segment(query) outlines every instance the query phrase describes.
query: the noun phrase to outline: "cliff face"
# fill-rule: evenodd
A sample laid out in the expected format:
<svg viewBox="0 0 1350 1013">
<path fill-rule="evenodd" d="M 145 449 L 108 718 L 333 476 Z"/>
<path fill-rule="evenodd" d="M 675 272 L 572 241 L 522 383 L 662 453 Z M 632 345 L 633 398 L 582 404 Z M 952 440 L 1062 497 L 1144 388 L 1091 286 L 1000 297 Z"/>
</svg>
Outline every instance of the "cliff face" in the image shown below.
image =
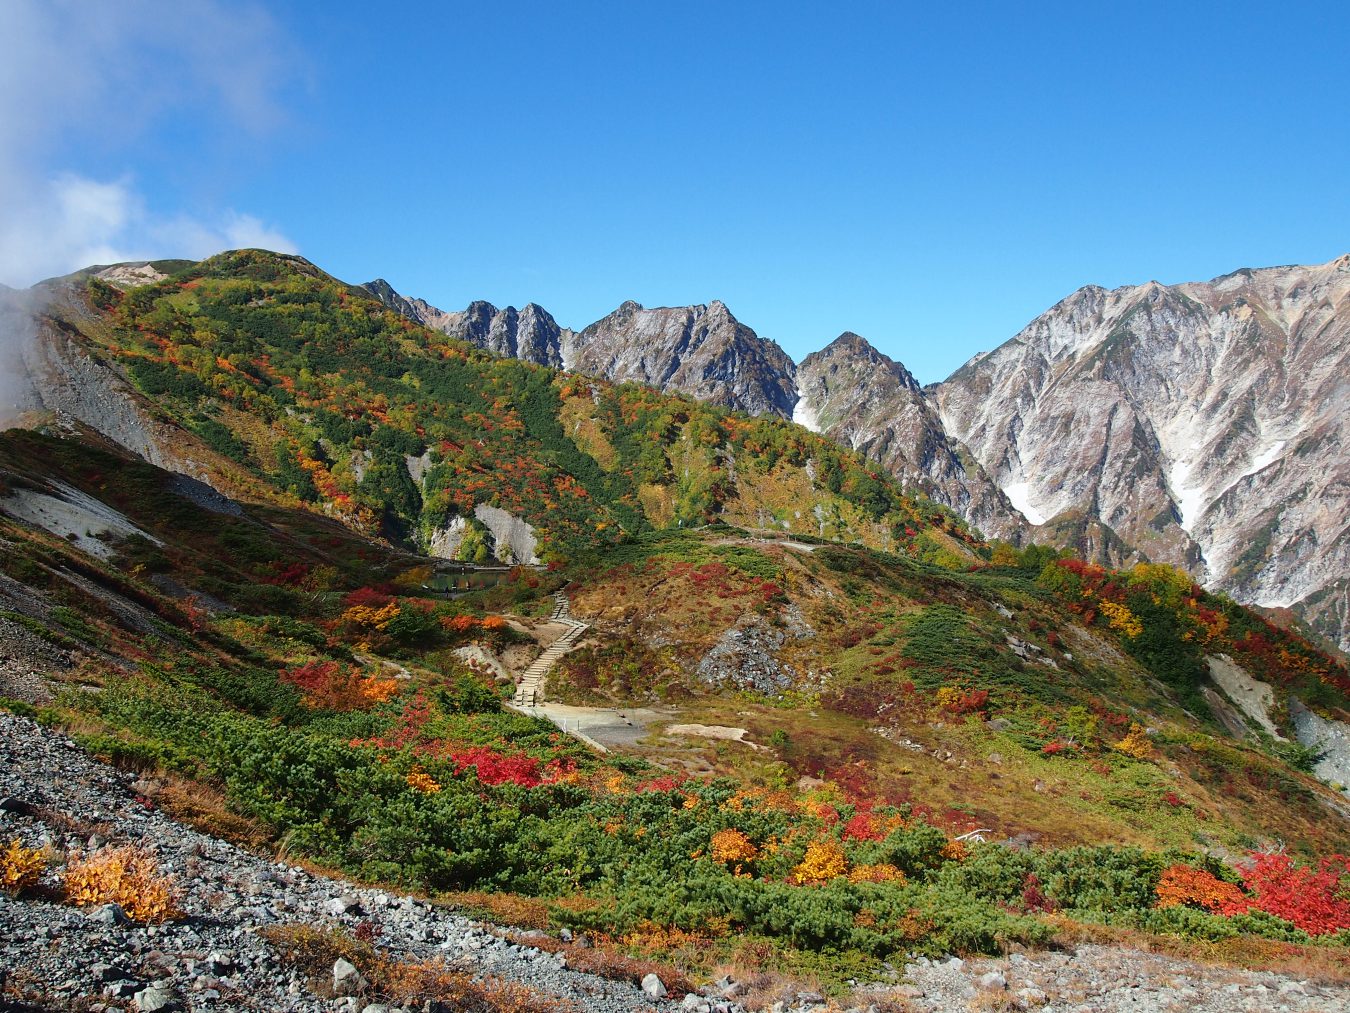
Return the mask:
<svg viewBox="0 0 1350 1013">
<path fill-rule="evenodd" d="M 626 302 L 615 311 L 577 334 L 563 358 L 567 368 L 620 381 L 642 382 L 664 391 L 676 391 L 752 414 L 773 414 L 790 418 L 797 399 L 794 364 L 776 343 L 759 337 L 754 331 L 737 320 L 722 302 L 715 301 L 705 306 L 647 309 L 634 302 Z"/>
<path fill-rule="evenodd" d="M 1298 605 L 1346 648 L 1345 581 L 1350 562 L 1350 261 L 1349 255 L 1324 265 L 1239 271 L 1204 283 L 1080 289 L 992 353 L 977 357 L 936 389 L 937 408 L 946 431 L 969 449 L 1029 521 L 1053 531 L 1094 521 L 1114 534 L 1112 556 L 1139 554 L 1189 567 L 1203 582 L 1244 601 L 1271 606 Z"/>
<path fill-rule="evenodd" d="M 372 284 L 368 289 L 401 312 L 493 351 L 612 379 L 636 381 L 746 411 L 785 416 L 867 454 L 903 480 L 997 537 L 1055 542 L 1115 565 L 1145 558 L 1182 565 L 1207 584 L 1253 604 L 1295 607 L 1344 648 L 1350 648 L 1350 379 L 1350 261 L 1350 255 L 1323 265 L 1244 270 L 1203 283 L 1079 289 L 999 348 L 976 357 L 941 384 L 922 389 L 904 367 L 849 332 L 796 366 L 778 347 L 735 319 L 723 304 L 649 310 L 631 302 L 579 332 L 567 331 L 536 307 L 502 310 L 477 302 L 462 313 L 445 313 Z"/>
<path fill-rule="evenodd" d="M 934 500 L 950 506 L 988 534 L 1007 538 L 1020 536 L 1028 528 L 978 462 L 969 457 L 947 434 L 930 398 L 905 367 L 881 353 L 857 334 L 847 331 L 822 350 L 807 356 L 796 370 L 800 398 L 794 412 L 793 420 L 823 433 L 883 464 L 887 469 Z"/>
</svg>

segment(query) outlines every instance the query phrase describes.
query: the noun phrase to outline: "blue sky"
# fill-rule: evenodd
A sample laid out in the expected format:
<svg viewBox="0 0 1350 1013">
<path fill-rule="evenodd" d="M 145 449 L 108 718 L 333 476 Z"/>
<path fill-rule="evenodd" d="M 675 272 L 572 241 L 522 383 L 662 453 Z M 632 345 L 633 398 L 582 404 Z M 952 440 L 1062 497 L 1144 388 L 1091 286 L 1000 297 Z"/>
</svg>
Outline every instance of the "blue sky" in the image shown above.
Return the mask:
<svg viewBox="0 0 1350 1013">
<path fill-rule="evenodd" d="M 1203 279 L 1244 266 L 1325 261 L 1350 250 L 1350 120 L 1344 113 L 1350 22 L 1335 4 L 1116 5 L 1094 14 L 1081 5 L 930 5 L 747 3 L 403 4 L 375 11 L 354 3 L 107 5 L 14 0 L 1 6 L 0 129 L 0 282 L 24 283 L 104 257 L 192 255 L 249 243 L 293 248 L 349 282 L 384 276 L 400 290 L 452 309 L 480 297 L 501 305 L 539 302 L 564 324 L 580 328 L 630 298 L 651 306 L 723 300 L 741 320 L 800 358 L 849 328 L 931 382 L 1010 335 L 1079 285 Z"/>
</svg>

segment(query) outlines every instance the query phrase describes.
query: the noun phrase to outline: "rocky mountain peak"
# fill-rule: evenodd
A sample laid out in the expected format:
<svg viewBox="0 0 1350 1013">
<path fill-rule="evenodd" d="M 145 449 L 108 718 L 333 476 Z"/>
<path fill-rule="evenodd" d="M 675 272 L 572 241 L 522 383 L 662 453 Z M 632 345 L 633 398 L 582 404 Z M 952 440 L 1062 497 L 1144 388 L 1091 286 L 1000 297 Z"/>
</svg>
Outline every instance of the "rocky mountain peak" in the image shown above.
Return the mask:
<svg viewBox="0 0 1350 1013">
<path fill-rule="evenodd" d="M 1036 319 L 1009 343 L 968 363 L 935 391 L 942 424 L 985 467 L 1025 517 L 1047 528 L 1041 538 L 1074 542 L 1086 519 L 1110 531 L 1108 561 L 1145 557 L 1186 567 L 1206 583 L 1246 601 L 1278 607 L 1301 603 L 1316 622 L 1329 588 L 1350 569 L 1350 532 L 1337 520 L 1350 512 L 1350 302 L 1350 262 L 1343 258 L 1320 266 L 1244 269 L 1206 282 L 1081 289 Z M 1341 605 L 1327 604 L 1323 628 L 1345 647 L 1350 641 Z"/>
<path fill-rule="evenodd" d="M 775 342 L 760 338 L 753 330 L 738 321 L 720 300 L 704 305 L 647 309 L 629 300 L 613 313 L 582 330 L 573 343 L 568 368 L 617 380 L 641 382 L 665 391 L 680 391 L 702 399 L 755 414 L 770 413 L 790 417 L 798 396 L 793 382 L 796 366 Z"/>
</svg>

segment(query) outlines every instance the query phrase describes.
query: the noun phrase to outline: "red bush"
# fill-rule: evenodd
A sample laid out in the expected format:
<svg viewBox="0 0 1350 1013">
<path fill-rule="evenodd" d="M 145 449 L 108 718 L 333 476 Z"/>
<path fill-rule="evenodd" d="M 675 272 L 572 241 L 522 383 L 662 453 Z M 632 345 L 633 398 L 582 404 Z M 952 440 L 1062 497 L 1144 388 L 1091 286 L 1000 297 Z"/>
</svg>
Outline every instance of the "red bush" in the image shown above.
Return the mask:
<svg viewBox="0 0 1350 1013">
<path fill-rule="evenodd" d="M 456 773 L 462 773 L 470 767 L 475 767 L 477 779 L 482 783 L 493 786 L 509 783 L 524 787 L 536 787 L 543 783 L 539 760 L 524 754 L 506 755 L 500 754 L 487 747 L 477 746 L 450 753 L 447 758 L 456 765 Z"/>
<path fill-rule="evenodd" d="M 1311 935 L 1323 935 L 1350 928 L 1350 856 L 1333 855 L 1321 860 L 1316 869 L 1294 863 L 1290 856 L 1282 853 L 1268 854 L 1257 853 L 1250 856 L 1250 867 L 1244 878 L 1244 884 L 1253 896 L 1253 906 L 1290 922 Z"/>
<path fill-rule="evenodd" d="M 348 607 L 362 606 L 374 609 L 379 609 L 389 604 L 393 599 L 392 595 L 380 589 L 372 587 L 362 587 L 347 594 L 344 598 L 344 604 Z"/>
<path fill-rule="evenodd" d="M 846 839 L 866 841 L 875 841 L 882 840 L 885 835 L 877 826 L 873 814 L 869 811 L 859 811 L 844 824 L 843 834 Z"/>
</svg>

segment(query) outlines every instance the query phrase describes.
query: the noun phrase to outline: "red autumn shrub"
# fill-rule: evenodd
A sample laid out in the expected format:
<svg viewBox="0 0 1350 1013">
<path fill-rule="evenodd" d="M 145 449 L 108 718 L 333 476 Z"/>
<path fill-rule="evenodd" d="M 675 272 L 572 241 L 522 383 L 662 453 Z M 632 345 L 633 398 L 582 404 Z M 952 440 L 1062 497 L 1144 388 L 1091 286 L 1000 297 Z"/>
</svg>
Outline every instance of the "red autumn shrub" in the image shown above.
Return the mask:
<svg viewBox="0 0 1350 1013">
<path fill-rule="evenodd" d="M 1244 877 L 1244 884 L 1253 896 L 1253 906 L 1290 922 L 1311 935 L 1324 935 L 1350 928 L 1350 857 L 1338 854 L 1321 859 L 1316 868 L 1297 864 L 1286 854 L 1255 853 L 1249 857 L 1250 867 Z"/>
<path fill-rule="evenodd" d="M 868 811 L 859 811 L 844 824 L 843 834 L 846 839 L 866 841 L 880 841 L 885 836 L 877 826 L 876 821 L 872 813 Z"/>
<path fill-rule="evenodd" d="M 1035 872 L 1027 873 L 1023 883 L 1022 898 L 1023 907 L 1029 911 L 1053 911 L 1057 906 L 1054 901 L 1046 896 L 1041 887 L 1041 882 Z"/>
<path fill-rule="evenodd" d="M 450 753 L 447 758 L 456 765 L 456 773 L 462 773 L 470 767 L 475 768 L 477 779 L 482 783 L 493 786 L 509 783 L 524 787 L 536 787 L 543 783 L 539 761 L 525 754 L 503 755 L 485 746 L 476 746 Z"/>
<path fill-rule="evenodd" d="M 360 606 L 375 609 L 383 608 L 393 601 L 393 596 L 379 589 L 366 586 L 348 593 L 344 598 L 344 604 L 348 607 L 356 607 Z"/>
</svg>

